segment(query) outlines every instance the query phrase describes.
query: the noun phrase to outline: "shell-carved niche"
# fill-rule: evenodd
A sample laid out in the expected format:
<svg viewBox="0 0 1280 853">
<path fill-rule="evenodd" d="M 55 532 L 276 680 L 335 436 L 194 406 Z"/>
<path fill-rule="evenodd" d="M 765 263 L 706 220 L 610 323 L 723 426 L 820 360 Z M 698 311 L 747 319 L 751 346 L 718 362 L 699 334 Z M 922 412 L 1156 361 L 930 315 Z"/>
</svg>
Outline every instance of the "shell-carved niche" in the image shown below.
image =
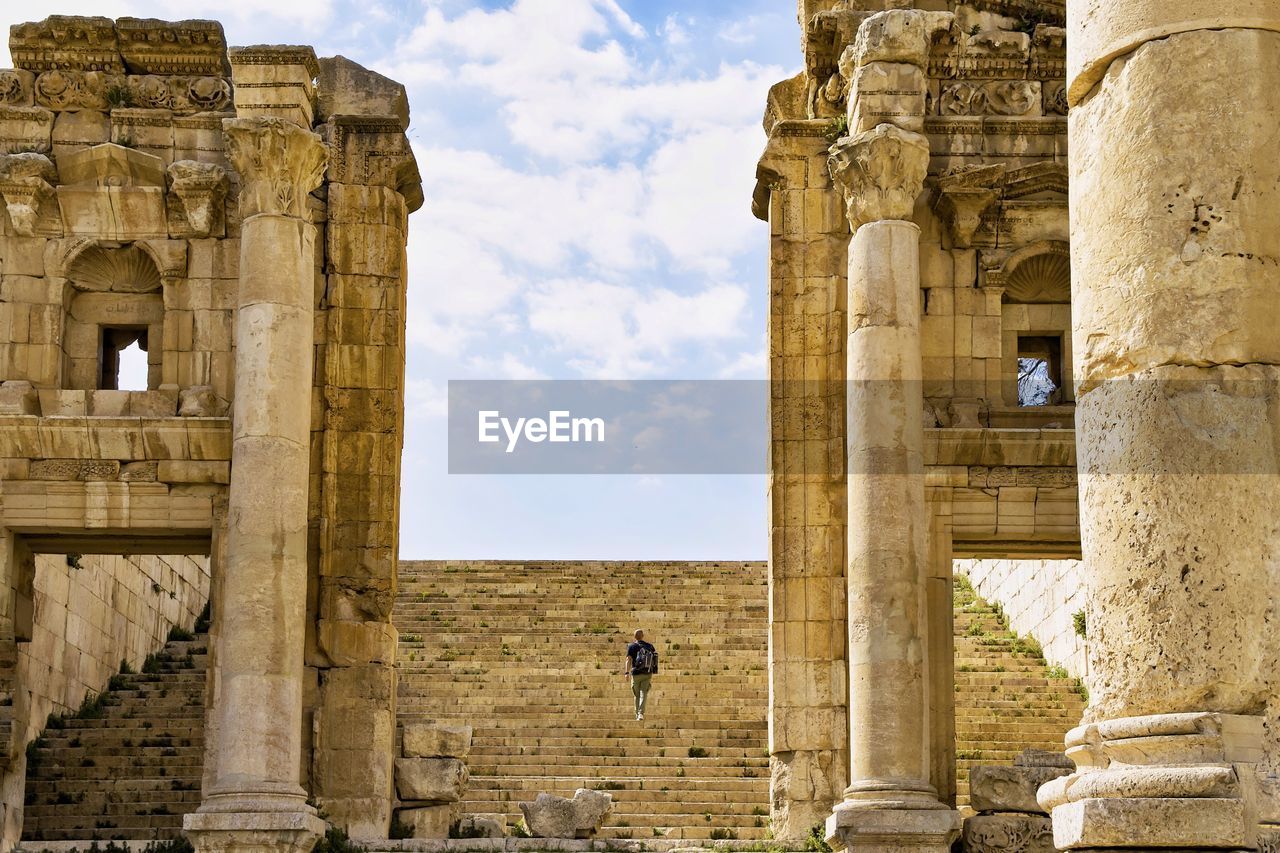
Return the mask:
<svg viewBox="0 0 1280 853">
<path fill-rule="evenodd" d="M 1068 245 L 1064 243 L 1047 242 L 1011 255 L 999 272 L 1000 283 L 1005 287 L 1004 299 L 1009 302 L 1027 304 L 1062 304 L 1071 302 L 1071 268 Z"/>
<path fill-rule="evenodd" d="M 134 293 L 147 293 L 161 289 L 162 283 L 161 275 L 154 261 L 139 246 L 131 245 L 119 248 L 89 247 L 79 254 L 68 268 L 67 277 L 72 286 L 79 290 L 97 292 Z"/>
</svg>

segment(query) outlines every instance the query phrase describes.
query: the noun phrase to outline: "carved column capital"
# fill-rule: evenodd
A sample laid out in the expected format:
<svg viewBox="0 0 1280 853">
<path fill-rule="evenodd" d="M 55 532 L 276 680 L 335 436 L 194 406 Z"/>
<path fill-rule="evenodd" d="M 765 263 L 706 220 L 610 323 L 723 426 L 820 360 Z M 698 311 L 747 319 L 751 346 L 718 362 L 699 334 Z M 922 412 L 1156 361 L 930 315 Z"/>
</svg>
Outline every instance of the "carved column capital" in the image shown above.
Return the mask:
<svg viewBox="0 0 1280 853">
<path fill-rule="evenodd" d="M 241 177 L 240 208 L 244 220 L 259 213 L 307 218 L 306 197 L 319 185 L 324 172 L 327 156 L 326 149 L 319 136 L 292 122 L 273 117 L 223 119 L 223 128 L 230 160 Z"/>
<path fill-rule="evenodd" d="M 882 124 L 873 129 L 839 141 L 832 147 L 828 163 L 832 177 L 845 196 L 847 215 L 854 231 L 865 223 L 882 220 L 911 220 L 915 202 L 923 188 L 929 162 L 929 146 L 925 136 L 887 124 Z"/>
</svg>

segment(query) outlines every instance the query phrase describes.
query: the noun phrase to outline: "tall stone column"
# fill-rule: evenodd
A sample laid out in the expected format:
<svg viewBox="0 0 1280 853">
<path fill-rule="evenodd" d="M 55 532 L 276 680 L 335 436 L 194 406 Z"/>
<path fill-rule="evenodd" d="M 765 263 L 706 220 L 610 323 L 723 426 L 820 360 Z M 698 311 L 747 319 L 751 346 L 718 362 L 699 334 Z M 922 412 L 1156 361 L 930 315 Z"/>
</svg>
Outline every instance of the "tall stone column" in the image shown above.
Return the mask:
<svg viewBox="0 0 1280 853">
<path fill-rule="evenodd" d="M 184 827 L 198 850 L 308 850 L 324 829 L 300 784 L 304 638 L 306 625 L 308 488 L 313 349 L 315 228 L 308 219 L 307 196 L 321 182 L 326 152 L 318 136 L 292 122 L 272 116 L 223 120 L 230 158 L 241 179 L 241 252 L 235 335 L 236 361 L 232 470 L 229 487 L 218 669 L 216 779 L 198 812 L 187 817 Z"/>
<path fill-rule="evenodd" d="M 1275 327 L 1280 302 L 1280 130 L 1280 6 L 1267 0 L 1211 5 L 1189 0 L 1068 0 L 1073 310 L 1082 542 L 1087 597 L 1092 700 L 1082 725 L 1066 737 L 1077 772 L 1040 789 L 1041 804 L 1052 810 L 1056 846 L 1068 850 L 1255 849 L 1257 764 L 1262 757 L 1263 715 L 1274 667 L 1275 597 L 1280 566 L 1277 382 L 1280 346 Z"/>
<path fill-rule="evenodd" d="M 826 826 L 833 845 L 870 850 L 945 853 L 959 831 L 959 814 L 943 805 L 930 781 L 925 619 L 929 521 L 924 483 L 922 367 L 920 336 L 919 228 L 910 219 L 930 161 L 925 137 L 887 123 L 836 144 L 830 160 L 832 176 L 844 192 L 853 235 L 848 258 L 848 422 L 847 441 L 848 511 L 848 638 L 851 783 Z"/>
</svg>

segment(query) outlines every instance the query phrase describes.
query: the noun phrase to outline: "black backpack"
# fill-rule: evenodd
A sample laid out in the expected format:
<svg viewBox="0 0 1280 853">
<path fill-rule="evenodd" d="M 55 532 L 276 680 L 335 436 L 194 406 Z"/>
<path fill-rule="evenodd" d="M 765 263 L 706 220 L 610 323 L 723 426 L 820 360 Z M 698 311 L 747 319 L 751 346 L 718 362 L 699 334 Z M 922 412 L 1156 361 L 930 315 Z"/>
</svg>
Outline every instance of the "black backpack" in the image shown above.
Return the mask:
<svg viewBox="0 0 1280 853">
<path fill-rule="evenodd" d="M 633 673 L 642 674 L 652 674 L 658 672 L 658 656 L 656 650 L 651 646 L 642 644 L 635 654 L 633 666 Z"/>
</svg>

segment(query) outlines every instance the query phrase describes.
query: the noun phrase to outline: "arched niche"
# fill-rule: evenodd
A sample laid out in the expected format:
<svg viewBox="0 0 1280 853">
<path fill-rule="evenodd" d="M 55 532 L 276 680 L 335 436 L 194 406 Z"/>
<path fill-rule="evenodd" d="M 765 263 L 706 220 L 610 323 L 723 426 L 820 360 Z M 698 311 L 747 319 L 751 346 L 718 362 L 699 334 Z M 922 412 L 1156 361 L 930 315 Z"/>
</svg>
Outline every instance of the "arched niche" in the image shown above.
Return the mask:
<svg viewBox="0 0 1280 853">
<path fill-rule="evenodd" d="M 64 386 L 71 389 L 98 390 L 117 388 L 120 352 L 134 343 L 147 354 L 147 389 L 154 390 L 160 385 L 164 311 L 162 275 L 151 254 L 138 244 L 117 245 L 86 242 L 75 247 L 64 268 L 68 299 L 64 341 Z"/>
<path fill-rule="evenodd" d="M 1071 270 L 1069 245 L 1059 241 L 1038 241 L 1011 253 L 1000 268 L 989 273 L 988 283 L 1002 287 L 1002 371 L 1005 404 L 1022 408 L 1073 404 L 1071 329 Z M 1049 391 L 1045 380 L 1054 387 Z"/>
</svg>

